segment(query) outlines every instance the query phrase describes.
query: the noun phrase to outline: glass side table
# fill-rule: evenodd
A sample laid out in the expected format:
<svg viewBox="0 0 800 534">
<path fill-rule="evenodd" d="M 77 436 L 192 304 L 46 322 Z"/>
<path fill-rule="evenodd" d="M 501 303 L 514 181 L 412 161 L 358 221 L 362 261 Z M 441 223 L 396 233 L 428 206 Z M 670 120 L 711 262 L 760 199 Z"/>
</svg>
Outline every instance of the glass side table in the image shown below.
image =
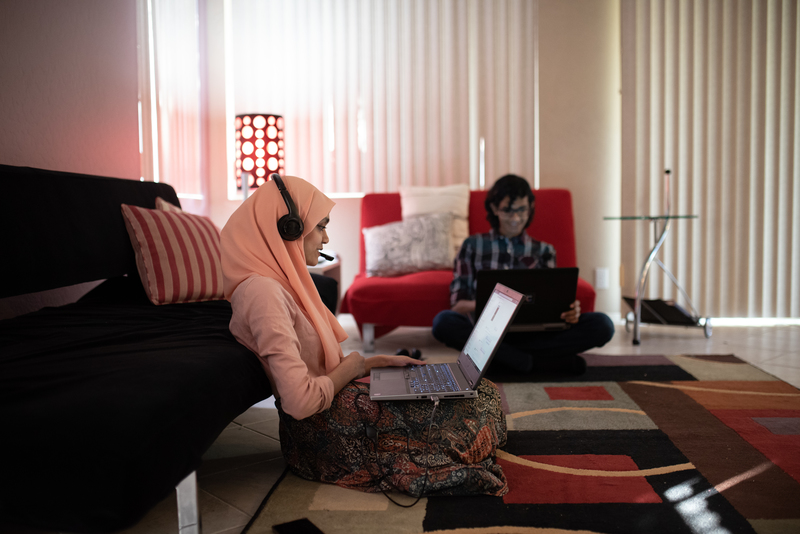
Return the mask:
<svg viewBox="0 0 800 534">
<path fill-rule="evenodd" d="M 624 298 L 630 306 L 632 301 L 633 312 L 626 315 L 626 330 L 630 329 L 628 324 L 633 323 L 633 345 L 640 345 L 640 325 L 643 319 L 643 306 L 645 313 L 644 317 L 648 323 L 669 325 L 702 327 L 706 338 L 711 337 L 711 321 L 709 317 L 701 319 L 689 296 L 673 274 L 669 270 L 656 256 L 665 240 L 672 221 L 683 219 L 697 219 L 697 215 L 668 215 L 659 215 L 604 217 L 604 220 L 633 221 L 648 221 L 653 224 L 654 238 L 655 243 L 642 266 L 634 298 Z M 690 314 L 673 302 L 658 300 L 646 300 L 642 298 L 647 284 L 649 272 L 653 262 L 667 275 L 683 296 L 691 309 Z M 661 223 L 661 230 L 659 233 L 659 223 Z M 632 321 L 629 315 L 633 315 Z"/>
</svg>

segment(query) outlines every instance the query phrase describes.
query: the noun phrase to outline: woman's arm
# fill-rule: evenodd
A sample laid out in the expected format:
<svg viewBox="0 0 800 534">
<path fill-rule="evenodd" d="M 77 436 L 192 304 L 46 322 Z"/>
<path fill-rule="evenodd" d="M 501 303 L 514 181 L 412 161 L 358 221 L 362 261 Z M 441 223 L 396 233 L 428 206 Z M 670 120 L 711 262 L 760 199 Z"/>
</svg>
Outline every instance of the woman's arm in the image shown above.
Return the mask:
<svg viewBox="0 0 800 534">
<path fill-rule="evenodd" d="M 333 383 L 335 395 L 342 389 L 351 381 L 355 379 L 361 378 L 366 374 L 365 363 L 365 358 L 357 352 L 352 352 L 342 360 L 337 367 L 327 374 Z"/>
<path fill-rule="evenodd" d="M 365 366 L 365 373 L 369 373 L 373 367 L 400 367 L 414 365 L 426 365 L 424 361 L 401 355 L 377 355 L 370 358 L 366 359 Z"/>
<path fill-rule="evenodd" d="M 326 374 L 323 359 L 319 358 L 322 348 L 318 336 L 311 325 L 294 302 L 292 296 L 282 288 L 277 281 L 261 277 L 256 277 L 242 283 L 232 295 L 233 317 L 229 328 L 237 340 L 258 355 L 271 381 L 276 398 L 280 398 L 283 411 L 297 419 L 302 419 L 328 408 L 334 396 L 334 382 Z"/>
<path fill-rule="evenodd" d="M 369 374 L 373 367 L 383 367 L 417 365 L 425 365 L 424 361 L 415 359 L 405 356 L 377 355 L 370 358 L 365 358 L 357 352 L 351 352 L 348 356 L 343 359 L 339 366 L 327 375 L 332 381 L 334 385 L 334 392 L 337 393 L 348 383 L 353 380 L 361 378 Z"/>
<path fill-rule="evenodd" d="M 316 356 L 308 356 L 317 352 L 302 349 L 301 337 L 309 341 L 316 338 L 310 326 L 302 327 L 303 317 L 290 295 L 269 279 L 257 278 L 246 282 L 234 293 L 232 301 L 234 318 L 231 323 L 231 331 L 238 340 L 259 355 L 272 380 L 285 412 L 297 419 L 302 419 L 328 408 L 334 395 L 352 380 L 365 376 L 373 366 L 397 366 L 425 363 L 403 356 L 390 356 L 378 355 L 366 360 L 361 354 L 354 352 L 343 358 L 336 368 L 327 373 Z M 304 338 L 300 331 L 307 332 Z"/>
</svg>

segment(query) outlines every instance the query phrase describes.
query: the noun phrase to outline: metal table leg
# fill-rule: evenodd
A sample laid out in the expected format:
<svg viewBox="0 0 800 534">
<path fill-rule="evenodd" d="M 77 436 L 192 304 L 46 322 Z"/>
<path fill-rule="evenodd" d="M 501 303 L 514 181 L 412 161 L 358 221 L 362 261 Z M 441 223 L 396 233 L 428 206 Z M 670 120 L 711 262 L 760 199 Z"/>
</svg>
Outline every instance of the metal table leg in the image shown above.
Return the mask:
<svg viewBox="0 0 800 534">
<path fill-rule="evenodd" d="M 665 273 L 680 292 L 690 308 L 692 314 L 692 318 L 697 324 L 697 326 L 701 326 L 699 314 L 688 294 L 675 277 L 662 261 L 656 258 L 658 252 L 666 237 L 671 219 L 667 218 L 660 236 L 656 236 L 656 243 L 650 253 L 642 268 L 638 285 L 637 284 L 634 306 L 633 335 L 633 345 L 640 345 L 640 340 L 641 308 L 644 291 L 646 287 L 649 271 L 653 263 L 654 263 Z M 703 325 L 706 339 L 711 337 L 711 325 L 710 318 L 706 317 Z M 657 219 L 654 218 L 654 235 L 657 235 Z M 662 319 L 663 325 L 668 323 Z"/>
<path fill-rule="evenodd" d="M 665 240 L 671 224 L 671 219 L 696 219 L 698 215 L 671 215 L 670 204 L 670 177 L 671 173 L 670 169 L 665 169 L 664 185 L 665 215 L 657 216 L 652 215 L 634 216 L 604 217 L 605 220 L 635 220 L 639 221 L 648 220 L 653 223 L 653 229 L 654 245 L 642 266 L 639 279 L 636 288 L 634 302 L 634 313 L 627 313 L 625 327 L 628 332 L 629 322 L 633 322 L 633 345 L 640 345 L 640 329 L 642 317 L 642 305 L 650 269 L 654 262 L 665 272 L 677 287 L 692 309 L 693 326 L 704 326 L 706 338 L 711 336 L 711 327 L 710 318 L 705 318 L 705 324 L 700 324 L 699 315 L 685 290 L 681 287 L 676 278 L 656 256 Z M 658 221 L 663 219 L 664 223 L 659 235 Z M 667 319 L 657 316 L 663 324 L 669 324 Z M 653 311 L 649 305 L 647 311 Z M 630 298 L 625 298 L 630 304 Z"/>
<path fill-rule="evenodd" d="M 635 298 L 634 315 L 633 338 L 633 345 L 640 345 L 641 302 L 646 286 L 650 268 L 654 260 L 666 237 L 670 224 L 670 219 L 666 218 L 662 231 L 655 244 L 643 265 L 641 270 L 639 282 L 636 289 Z M 657 227 L 658 219 L 653 218 L 654 232 L 657 232 Z"/>
</svg>

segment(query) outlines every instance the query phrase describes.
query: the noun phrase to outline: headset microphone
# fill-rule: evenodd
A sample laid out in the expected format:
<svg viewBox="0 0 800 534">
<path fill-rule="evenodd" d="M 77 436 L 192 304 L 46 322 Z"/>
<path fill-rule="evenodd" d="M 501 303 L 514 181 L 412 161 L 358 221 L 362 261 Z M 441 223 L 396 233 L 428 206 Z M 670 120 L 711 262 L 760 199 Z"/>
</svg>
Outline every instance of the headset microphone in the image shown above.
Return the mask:
<svg viewBox="0 0 800 534">
<path fill-rule="evenodd" d="M 323 258 L 328 261 L 332 261 L 335 259 L 334 257 L 321 252 L 319 252 L 319 256 Z"/>
<path fill-rule="evenodd" d="M 279 233 L 282 239 L 289 241 L 295 241 L 303 235 L 304 226 L 303 221 L 297 214 L 296 207 L 281 178 L 277 172 L 270 175 L 270 179 L 274 181 L 284 200 L 288 210 L 288 214 L 279 219 L 277 225 Z"/>
</svg>

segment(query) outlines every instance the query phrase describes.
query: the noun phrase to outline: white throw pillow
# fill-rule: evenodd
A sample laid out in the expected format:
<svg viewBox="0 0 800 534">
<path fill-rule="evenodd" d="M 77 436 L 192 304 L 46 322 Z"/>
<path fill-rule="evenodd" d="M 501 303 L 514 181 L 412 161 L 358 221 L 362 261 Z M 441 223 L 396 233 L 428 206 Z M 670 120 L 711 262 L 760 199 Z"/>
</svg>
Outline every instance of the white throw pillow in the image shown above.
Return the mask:
<svg viewBox="0 0 800 534">
<path fill-rule="evenodd" d="M 451 237 L 452 217 L 448 212 L 410 218 L 406 220 L 363 229 L 366 267 L 367 276 L 394 276 L 427 270 L 452 269 L 453 265 L 450 253 L 452 249 Z"/>
<path fill-rule="evenodd" d="M 452 217 L 452 244 L 451 261 L 457 255 L 463 242 L 469 235 L 468 216 L 470 193 L 469 185 L 463 184 L 456 184 L 447 186 L 436 187 L 418 186 L 400 188 L 402 216 L 403 220 L 412 217 L 436 213 L 450 213 Z"/>
</svg>

